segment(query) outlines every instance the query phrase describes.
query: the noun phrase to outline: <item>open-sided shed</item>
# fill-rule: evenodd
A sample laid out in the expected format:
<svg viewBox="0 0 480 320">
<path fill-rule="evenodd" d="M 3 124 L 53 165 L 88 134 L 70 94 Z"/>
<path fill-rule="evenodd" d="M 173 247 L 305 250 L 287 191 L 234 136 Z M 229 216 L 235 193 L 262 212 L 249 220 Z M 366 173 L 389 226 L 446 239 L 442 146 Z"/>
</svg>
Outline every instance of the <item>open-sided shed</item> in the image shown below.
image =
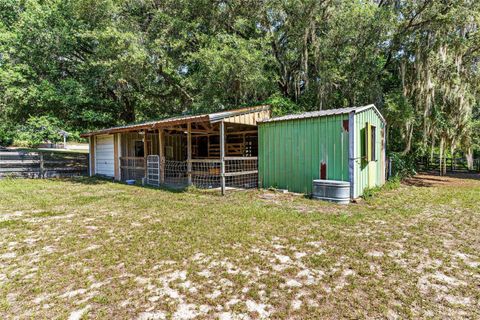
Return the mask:
<svg viewBox="0 0 480 320">
<path fill-rule="evenodd" d="M 271 117 L 269 106 L 258 106 L 208 114 L 183 116 L 136 124 L 99 130 L 81 135 L 90 139 L 90 175 L 103 175 L 122 181 L 143 179 L 147 183 L 157 185 L 182 186 L 193 185 L 204 188 L 231 187 L 247 188 L 257 187 L 257 156 L 258 152 L 257 121 Z"/>
<path fill-rule="evenodd" d="M 328 180 L 345 181 L 350 183 L 350 198 L 354 199 L 362 195 L 365 188 L 379 186 L 385 183 L 385 120 L 374 105 L 360 107 L 335 109 L 297 114 L 262 120 L 259 124 L 259 185 L 265 188 L 274 187 L 307 194 L 312 194 L 312 182 L 317 179 Z"/>
</svg>

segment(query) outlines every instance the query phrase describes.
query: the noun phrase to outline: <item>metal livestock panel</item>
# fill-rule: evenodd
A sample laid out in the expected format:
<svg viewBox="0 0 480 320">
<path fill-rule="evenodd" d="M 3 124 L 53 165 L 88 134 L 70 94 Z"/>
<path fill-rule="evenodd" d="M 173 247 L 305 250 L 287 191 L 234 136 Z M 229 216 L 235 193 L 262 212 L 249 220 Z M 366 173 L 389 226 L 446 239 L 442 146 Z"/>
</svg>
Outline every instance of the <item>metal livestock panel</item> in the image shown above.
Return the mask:
<svg viewBox="0 0 480 320">
<path fill-rule="evenodd" d="M 312 194 L 312 180 L 319 179 L 349 181 L 349 168 L 348 164 L 349 152 L 348 113 L 318 117 L 295 119 L 280 121 L 264 122 L 259 124 L 259 185 L 264 188 L 273 187 L 306 194 Z"/>
<path fill-rule="evenodd" d="M 160 157 L 157 155 L 148 155 L 147 158 L 147 171 L 146 184 L 150 185 L 159 186 L 160 184 Z"/>
</svg>

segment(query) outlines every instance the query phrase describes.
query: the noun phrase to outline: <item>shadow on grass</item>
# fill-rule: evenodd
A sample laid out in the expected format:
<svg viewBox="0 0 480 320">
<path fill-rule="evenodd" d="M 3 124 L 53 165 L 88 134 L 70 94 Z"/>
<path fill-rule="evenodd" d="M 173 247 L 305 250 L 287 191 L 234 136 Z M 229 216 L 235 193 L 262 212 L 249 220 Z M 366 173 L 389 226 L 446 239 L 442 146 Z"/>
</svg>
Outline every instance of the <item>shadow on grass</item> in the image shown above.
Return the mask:
<svg viewBox="0 0 480 320">
<path fill-rule="evenodd" d="M 56 178 L 59 180 L 66 181 L 70 182 L 74 184 L 98 185 L 114 182 L 112 178 L 93 177 L 83 176 L 73 176 L 71 177 L 66 177 Z M 55 180 L 55 177 L 54 179 L 51 180 Z"/>
<path fill-rule="evenodd" d="M 471 180 L 480 181 L 480 174 L 476 173 L 449 173 L 446 175 L 441 176 L 436 172 L 420 172 L 419 175 L 409 178 L 403 180 L 402 184 L 409 186 L 426 187 L 431 187 L 443 185 L 455 185 L 460 184 L 464 180 Z"/>
<path fill-rule="evenodd" d="M 159 190 L 165 191 L 173 193 L 184 193 L 188 191 L 188 188 L 186 187 L 163 186 L 159 186 L 147 185 L 135 184 L 133 185 L 129 185 L 132 187 L 140 188 L 144 189 Z M 126 185 L 127 184 L 123 183 L 121 184 L 125 184 Z"/>
<path fill-rule="evenodd" d="M 95 177 L 80 176 L 71 177 L 59 178 L 59 179 L 70 182 L 74 184 L 97 185 L 104 185 L 110 183 L 120 184 L 135 188 L 147 189 L 156 190 L 161 190 L 170 192 L 175 193 L 180 193 L 187 192 L 189 189 L 186 187 L 162 186 L 158 187 L 149 185 L 142 185 L 138 183 L 132 185 L 128 185 L 128 184 L 124 182 L 116 181 L 112 178 L 108 177 L 95 176 Z"/>
<path fill-rule="evenodd" d="M 74 176 L 72 177 L 68 177 L 58 178 L 64 181 L 68 181 L 72 183 L 84 184 L 89 185 L 100 185 L 110 183 L 120 184 L 136 188 L 165 191 L 178 194 L 183 193 L 201 193 L 215 195 L 221 195 L 221 189 L 217 188 L 205 189 L 192 186 L 169 184 L 157 186 L 144 184 L 143 186 L 138 180 L 135 184 L 130 185 L 122 181 L 116 181 L 111 177 L 93 176 L 95 177 L 83 176 Z M 227 188 L 227 193 L 239 192 L 252 190 L 254 189 L 238 189 L 234 188 L 230 189 Z M 303 195 L 304 198 L 309 199 L 311 198 L 307 195 Z"/>
</svg>

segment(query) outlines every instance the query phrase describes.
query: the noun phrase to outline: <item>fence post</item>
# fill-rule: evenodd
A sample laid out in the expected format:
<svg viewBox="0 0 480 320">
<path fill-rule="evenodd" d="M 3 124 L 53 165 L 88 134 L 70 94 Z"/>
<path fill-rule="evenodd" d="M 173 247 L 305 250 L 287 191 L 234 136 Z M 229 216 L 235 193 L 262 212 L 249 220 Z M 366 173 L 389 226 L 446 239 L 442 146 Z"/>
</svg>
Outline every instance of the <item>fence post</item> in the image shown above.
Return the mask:
<svg viewBox="0 0 480 320">
<path fill-rule="evenodd" d="M 191 122 L 188 122 L 187 127 L 187 175 L 188 185 L 191 186 L 192 184 L 192 146 L 191 127 Z"/>
<path fill-rule="evenodd" d="M 144 167 L 144 177 L 142 180 L 142 185 L 144 184 L 147 179 L 147 163 L 148 149 L 147 138 L 148 132 L 147 130 L 143 130 L 143 137 L 144 153 L 144 157 L 143 161 Z"/>
<path fill-rule="evenodd" d="M 42 152 L 39 152 L 40 167 L 39 170 L 39 178 L 43 178 L 44 176 L 44 157 Z"/>
<path fill-rule="evenodd" d="M 160 183 L 163 184 L 164 184 L 165 178 L 165 166 L 164 147 L 165 143 L 164 142 L 164 130 L 163 128 L 159 128 L 158 130 L 159 134 L 159 147 L 160 167 Z"/>
<path fill-rule="evenodd" d="M 220 151 L 221 169 L 221 173 L 220 171 L 221 177 L 221 191 L 222 195 L 225 195 L 225 128 L 223 120 L 220 123 Z"/>
<path fill-rule="evenodd" d="M 388 179 L 390 179 L 392 175 L 392 159 L 390 156 L 388 159 Z"/>
</svg>

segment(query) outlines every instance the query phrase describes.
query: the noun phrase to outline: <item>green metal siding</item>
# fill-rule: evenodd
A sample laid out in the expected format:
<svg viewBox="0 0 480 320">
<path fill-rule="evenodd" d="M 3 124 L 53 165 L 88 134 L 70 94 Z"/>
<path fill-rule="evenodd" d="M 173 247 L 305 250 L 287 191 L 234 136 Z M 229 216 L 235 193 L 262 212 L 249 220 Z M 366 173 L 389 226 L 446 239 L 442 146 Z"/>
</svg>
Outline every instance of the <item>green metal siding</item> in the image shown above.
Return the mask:
<svg viewBox="0 0 480 320">
<path fill-rule="evenodd" d="M 343 121 L 349 119 L 348 114 L 341 114 L 314 118 L 298 119 L 283 121 L 260 123 L 259 128 L 259 153 L 258 157 L 259 171 L 259 185 L 264 188 L 273 187 L 301 193 L 310 194 L 312 190 L 312 180 L 320 178 L 321 163 L 326 162 L 326 179 L 331 180 L 349 181 L 349 133 L 343 129 Z"/>
<path fill-rule="evenodd" d="M 354 118 L 355 120 L 355 145 L 354 168 L 354 198 L 361 196 L 366 188 L 369 187 L 380 186 L 384 184 L 385 152 L 384 147 L 382 144 L 383 141 L 382 134 L 384 134 L 384 125 L 381 119 L 372 107 L 364 111 L 355 114 Z M 367 122 L 371 124 L 377 128 L 376 133 L 375 145 L 376 145 L 376 160 L 369 163 L 362 159 L 362 140 L 364 140 L 364 130 Z M 371 169 L 373 170 L 372 175 L 373 179 L 369 185 L 369 177 Z"/>
</svg>

